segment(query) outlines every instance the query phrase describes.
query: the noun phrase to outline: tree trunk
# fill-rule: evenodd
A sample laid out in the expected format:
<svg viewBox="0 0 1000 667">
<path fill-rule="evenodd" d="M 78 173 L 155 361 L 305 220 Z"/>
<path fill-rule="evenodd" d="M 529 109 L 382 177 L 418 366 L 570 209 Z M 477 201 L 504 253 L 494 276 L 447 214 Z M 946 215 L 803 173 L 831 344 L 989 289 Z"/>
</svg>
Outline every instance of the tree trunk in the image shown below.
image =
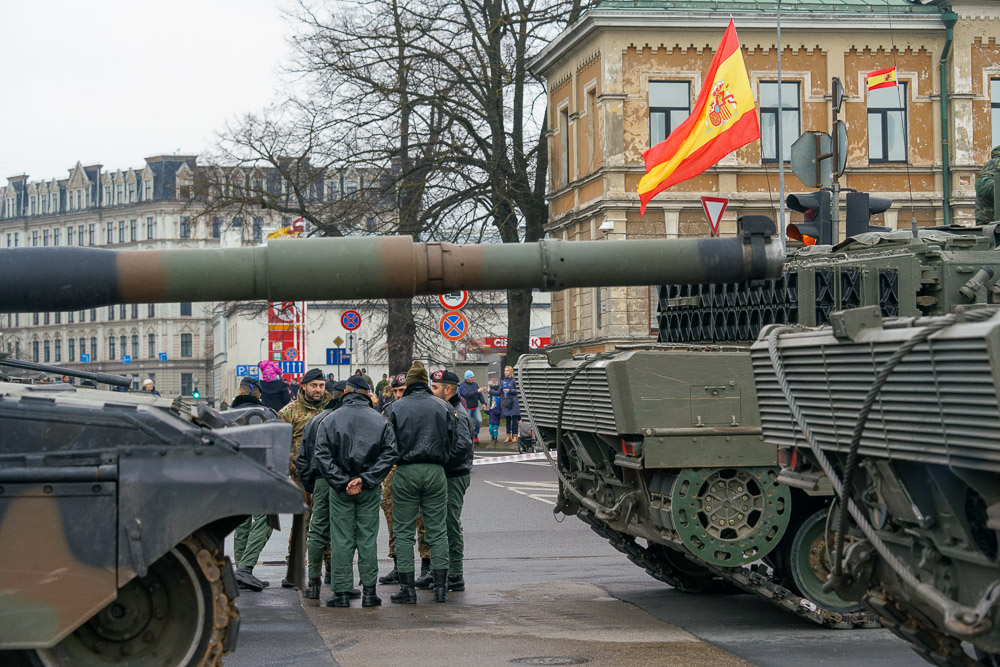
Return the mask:
<svg viewBox="0 0 1000 667">
<path fill-rule="evenodd" d="M 512 289 L 507 291 L 508 327 L 506 360 L 505 365 L 514 366 L 521 355 L 526 354 L 530 351 L 529 342 L 531 313 L 532 293 L 531 289 Z"/>
<path fill-rule="evenodd" d="M 388 317 L 386 331 L 389 370 L 391 374 L 404 373 L 412 366 L 414 344 L 416 328 L 412 307 L 412 299 L 388 299 Z"/>
</svg>

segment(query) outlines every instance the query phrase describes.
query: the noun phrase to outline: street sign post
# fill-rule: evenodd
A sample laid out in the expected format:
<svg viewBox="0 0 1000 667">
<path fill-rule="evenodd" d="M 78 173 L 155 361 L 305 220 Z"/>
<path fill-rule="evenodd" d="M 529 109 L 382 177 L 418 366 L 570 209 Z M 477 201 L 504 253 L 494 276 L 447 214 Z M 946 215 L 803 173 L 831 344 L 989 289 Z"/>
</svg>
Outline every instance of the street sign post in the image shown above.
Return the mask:
<svg viewBox="0 0 1000 667">
<path fill-rule="evenodd" d="M 806 131 L 791 145 L 791 169 L 806 187 L 831 187 L 833 180 L 833 162 L 832 141 L 830 136 L 827 132 Z"/>
<path fill-rule="evenodd" d="M 297 352 L 295 348 L 287 348 L 285 351 L 285 356 L 287 360 L 295 360 L 297 356 Z"/>
<path fill-rule="evenodd" d="M 126 364 L 131 364 L 131 356 L 129 355 L 122 355 L 121 359 L 121 363 Z"/>
<path fill-rule="evenodd" d="M 464 307 L 468 301 L 469 296 L 468 292 L 464 290 L 461 290 L 445 294 L 439 295 L 439 303 L 445 308 L 449 310 L 458 310 Z"/>
<path fill-rule="evenodd" d="M 349 333 L 347 339 L 347 350 L 352 353 L 354 352 L 355 337 L 353 333 Z"/>
<path fill-rule="evenodd" d="M 352 355 L 342 348 L 326 348 L 326 365 L 333 366 L 340 366 L 345 365 L 350 366 L 352 362 Z"/>
<path fill-rule="evenodd" d="M 300 375 L 305 372 L 303 361 L 278 361 L 282 374 Z"/>
<path fill-rule="evenodd" d="M 465 317 L 458 311 L 446 313 L 441 319 L 439 323 L 439 329 L 441 333 L 447 340 L 456 341 L 460 339 L 466 335 L 468 331 L 468 322 Z"/>
<path fill-rule="evenodd" d="M 702 196 L 701 199 L 703 209 L 708 219 L 713 237 L 717 237 L 721 218 L 728 204 L 728 198 L 708 196 Z"/>
<path fill-rule="evenodd" d="M 164 362 L 168 361 L 168 357 L 167 353 L 164 352 L 160 352 L 158 356 L 160 362 Z"/>
<path fill-rule="evenodd" d="M 361 316 L 357 311 L 351 310 L 347 310 L 342 314 L 341 321 L 343 328 L 349 331 L 357 330 L 361 323 Z"/>
<path fill-rule="evenodd" d="M 90 355 L 85 353 L 80 355 L 80 362 L 83 363 L 89 363 L 90 361 Z"/>
</svg>

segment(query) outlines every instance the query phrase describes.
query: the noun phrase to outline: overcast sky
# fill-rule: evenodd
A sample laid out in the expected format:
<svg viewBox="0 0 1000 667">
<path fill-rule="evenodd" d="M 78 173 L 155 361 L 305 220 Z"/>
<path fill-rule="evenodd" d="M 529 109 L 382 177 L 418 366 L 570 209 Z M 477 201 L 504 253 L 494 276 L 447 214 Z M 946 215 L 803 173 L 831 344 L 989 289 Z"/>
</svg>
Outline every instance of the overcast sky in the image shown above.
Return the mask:
<svg viewBox="0 0 1000 667">
<path fill-rule="evenodd" d="M 174 152 L 197 153 L 212 143 L 214 134 L 232 117 L 266 106 L 281 83 L 280 66 L 288 60 L 287 36 L 292 28 L 279 11 L 290 6 L 290 0 L 172 0 L 163 3 L 140 0 L 36 0 L 32 2 L 0 0 L 0 149 L 0 183 L 5 184 L 8 176 L 25 173 L 33 180 L 64 178 L 79 159 L 85 165 L 98 163 L 110 170 L 144 166 L 144 157 Z"/>
</svg>

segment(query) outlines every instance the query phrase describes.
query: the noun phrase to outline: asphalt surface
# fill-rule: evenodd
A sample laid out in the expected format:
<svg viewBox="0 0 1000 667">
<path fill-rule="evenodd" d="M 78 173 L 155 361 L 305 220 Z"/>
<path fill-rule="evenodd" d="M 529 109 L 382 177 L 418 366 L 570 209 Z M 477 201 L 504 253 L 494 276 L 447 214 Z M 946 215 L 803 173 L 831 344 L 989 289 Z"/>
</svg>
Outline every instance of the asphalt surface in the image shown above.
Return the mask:
<svg viewBox="0 0 1000 667">
<path fill-rule="evenodd" d="M 274 533 L 255 572 L 273 585 L 261 593 L 244 592 L 237 601 L 243 622 L 236 652 L 226 659 L 226 664 L 250 667 L 282 665 L 492 664 L 739 665 L 881 665 L 885 667 L 926 664 L 886 630 L 841 631 L 822 628 L 797 618 L 750 594 L 686 595 L 651 578 L 573 516 L 559 522 L 551 512 L 556 492 L 555 476 L 545 463 L 527 462 L 475 467 L 463 514 L 466 550 L 465 573 L 467 592 L 450 594 L 448 604 L 434 604 L 430 591 L 418 591 L 418 605 L 393 605 L 388 598 L 394 587 L 379 587 L 384 606 L 372 609 L 329 609 L 301 599 L 297 592 L 279 588 L 288 533 Z M 383 573 L 391 568 L 384 525 L 380 537 L 380 568 Z M 291 524 L 283 517 L 283 529 Z"/>
</svg>

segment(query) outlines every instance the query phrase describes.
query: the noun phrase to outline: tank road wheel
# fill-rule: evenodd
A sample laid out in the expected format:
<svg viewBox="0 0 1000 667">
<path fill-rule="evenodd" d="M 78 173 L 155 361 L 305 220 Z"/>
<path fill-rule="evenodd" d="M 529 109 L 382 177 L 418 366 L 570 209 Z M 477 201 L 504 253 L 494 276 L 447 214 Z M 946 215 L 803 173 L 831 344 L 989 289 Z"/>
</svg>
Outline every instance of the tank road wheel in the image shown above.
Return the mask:
<svg viewBox="0 0 1000 667">
<path fill-rule="evenodd" d="M 222 553 L 216 540 L 202 532 L 188 538 L 154 563 L 144 577 L 137 577 L 119 589 L 117 599 L 52 648 L 38 651 L 38 657 L 43 665 L 102 666 L 118 664 L 196 665 L 221 665 L 221 656 L 234 647 L 239 618 L 232 600 L 238 595 L 230 563 Z"/>
<path fill-rule="evenodd" d="M 790 488 L 776 483 L 776 470 L 768 467 L 722 468 L 684 469 L 677 474 L 671 490 L 671 513 L 674 526 L 687 548 L 697 557 L 713 565 L 724 567 L 742 566 L 760 559 L 771 551 L 779 542 L 787 527 L 791 513 Z"/>
<path fill-rule="evenodd" d="M 823 592 L 823 586 L 829 575 L 832 566 L 827 548 L 827 518 L 830 508 L 824 507 L 804 519 L 798 527 L 792 540 L 787 562 L 793 582 L 800 594 L 826 609 L 842 613 L 854 612 L 860 609 L 860 605 L 843 599 L 834 593 Z"/>
</svg>

